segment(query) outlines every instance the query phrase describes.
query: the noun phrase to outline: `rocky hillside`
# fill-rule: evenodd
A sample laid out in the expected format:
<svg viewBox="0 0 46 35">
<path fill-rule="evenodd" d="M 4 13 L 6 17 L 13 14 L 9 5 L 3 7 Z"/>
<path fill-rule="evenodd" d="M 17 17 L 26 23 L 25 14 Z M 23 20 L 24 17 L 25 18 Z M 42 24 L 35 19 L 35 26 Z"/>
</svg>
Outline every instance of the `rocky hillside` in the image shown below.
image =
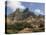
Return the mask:
<svg viewBox="0 0 46 35">
<path fill-rule="evenodd" d="M 7 31 L 5 32 L 10 33 L 26 33 L 29 32 L 27 33 L 32 32 L 44 32 L 44 18 L 45 20 L 44 16 L 38 15 L 39 16 L 35 15 L 31 10 L 30 12 L 28 8 L 27 7 L 24 11 L 23 9 L 23 13 L 19 8 L 17 9 L 16 10 L 16 11 L 12 13 L 7 16 L 7 20 L 6 25 L 7 23 L 7 30 L 6 28 Z"/>
</svg>

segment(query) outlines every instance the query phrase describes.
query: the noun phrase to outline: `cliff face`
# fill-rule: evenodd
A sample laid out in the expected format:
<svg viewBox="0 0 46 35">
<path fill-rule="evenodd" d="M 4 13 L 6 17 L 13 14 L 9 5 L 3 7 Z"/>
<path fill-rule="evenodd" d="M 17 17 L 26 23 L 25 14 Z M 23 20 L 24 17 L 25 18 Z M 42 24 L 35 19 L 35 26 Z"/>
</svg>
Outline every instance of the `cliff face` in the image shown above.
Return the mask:
<svg viewBox="0 0 46 35">
<path fill-rule="evenodd" d="M 35 14 L 33 12 L 31 12 L 28 9 L 26 9 L 22 12 L 22 11 L 20 12 L 20 9 L 16 9 L 16 11 L 7 16 L 7 19 L 9 19 L 7 21 L 9 20 L 10 23 L 11 21 L 14 22 L 15 21 L 15 22 L 19 22 L 20 21 L 20 22 L 25 22 L 29 18 L 29 19 L 32 19 L 33 16 L 35 16 Z M 30 18 L 29 17 L 30 17 Z M 12 23 L 11 23 L 12 24 Z M 14 23 L 13 24 L 14 24 Z"/>
<path fill-rule="evenodd" d="M 27 31 L 27 32 L 30 32 L 30 31 L 27 31 L 27 30 L 25 31 L 24 29 L 27 28 L 31 30 L 31 32 L 43 32 L 44 31 L 44 16 L 41 16 L 41 15 L 37 16 L 32 12 L 29 11 L 27 7 L 23 12 L 20 12 L 20 9 L 16 9 L 16 11 L 7 16 L 7 29 L 8 29 L 7 32 L 10 32 L 8 31 L 9 30 L 11 29 L 13 33 L 16 33 L 16 32 L 19 33 L 19 32 L 23 32 L 23 29 L 25 33 Z M 15 29 L 13 30 L 13 29 Z M 16 30 L 16 31 L 15 30 Z M 14 32 L 13 31 L 14 31 Z"/>
</svg>

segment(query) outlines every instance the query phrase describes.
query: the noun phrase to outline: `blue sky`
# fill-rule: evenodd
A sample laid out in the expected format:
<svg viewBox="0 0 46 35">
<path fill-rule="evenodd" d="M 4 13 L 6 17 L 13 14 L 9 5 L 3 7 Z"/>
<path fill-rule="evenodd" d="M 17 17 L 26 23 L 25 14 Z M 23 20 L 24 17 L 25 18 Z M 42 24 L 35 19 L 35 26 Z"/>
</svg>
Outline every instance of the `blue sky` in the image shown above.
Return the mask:
<svg viewBox="0 0 46 35">
<path fill-rule="evenodd" d="M 44 3 L 40 3 L 28 2 L 21 2 L 23 6 L 27 7 L 28 8 L 32 11 L 35 12 L 36 9 L 38 13 L 36 15 L 39 13 L 43 15 L 45 14 L 45 5 L 44 7 L 45 4 Z M 40 11 L 41 12 L 38 11 L 39 9 Z"/>
<path fill-rule="evenodd" d="M 42 10 L 43 12 L 44 10 L 44 3 L 40 3 L 28 2 L 21 2 L 23 6 L 24 6 L 34 11 L 34 9 L 38 9 L 37 8 Z"/>
<path fill-rule="evenodd" d="M 11 6 L 9 6 L 7 7 L 7 14 L 9 14 L 12 13 L 13 9 L 16 9 L 16 7 L 15 7 L 16 5 L 19 6 L 19 8 L 29 8 L 29 10 L 33 11 L 34 13 L 36 9 L 38 13 L 42 13 L 42 16 L 45 13 L 45 10 L 44 10 L 45 9 L 45 4 L 44 3 L 34 3 L 34 2 L 19 2 L 19 4 L 18 3 L 17 4 L 15 4 L 12 2 L 14 5 L 12 6 L 12 3 Z M 39 11 L 40 10 L 40 12 Z M 9 4 L 10 5 L 10 4 Z M 17 4 L 18 4 L 18 5 Z"/>
</svg>

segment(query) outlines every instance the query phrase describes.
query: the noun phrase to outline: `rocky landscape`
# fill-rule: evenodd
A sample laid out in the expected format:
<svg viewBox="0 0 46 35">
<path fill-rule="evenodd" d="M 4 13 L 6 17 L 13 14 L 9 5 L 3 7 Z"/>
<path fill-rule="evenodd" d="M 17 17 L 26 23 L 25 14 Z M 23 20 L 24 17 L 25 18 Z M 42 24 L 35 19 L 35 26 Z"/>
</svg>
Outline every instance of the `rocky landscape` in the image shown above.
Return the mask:
<svg viewBox="0 0 46 35">
<path fill-rule="evenodd" d="M 28 8 L 24 9 L 26 10 L 20 10 L 19 8 L 17 9 L 16 10 L 16 11 L 10 14 L 6 17 L 6 21 L 5 26 L 6 24 L 5 28 L 6 27 L 5 31 L 7 31 L 4 33 L 8 34 L 21 33 L 26 33 L 39 32 L 44 32 L 45 30 L 45 26 L 44 28 L 45 24 L 44 26 L 45 19 L 44 15 L 38 15 L 38 16 L 33 13 L 33 12 L 28 10 Z"/>
</svg>

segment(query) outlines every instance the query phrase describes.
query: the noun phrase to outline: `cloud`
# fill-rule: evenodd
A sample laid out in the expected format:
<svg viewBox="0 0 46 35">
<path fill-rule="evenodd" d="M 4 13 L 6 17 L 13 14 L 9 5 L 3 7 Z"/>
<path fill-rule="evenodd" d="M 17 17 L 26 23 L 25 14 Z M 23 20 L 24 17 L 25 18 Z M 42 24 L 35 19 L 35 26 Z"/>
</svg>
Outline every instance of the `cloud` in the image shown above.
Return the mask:
<svg viewBox="0 0 46 35">
<path fill-rule="evenodd" d="M 40 15 L 41 11 L 40 9 L 35 9 L 34 11 L 35 15 L 38 15 L 36 16 Z"/>
<path fill-rule="evenodd" d="M 34 12 L 35 15 L 39 16 L 40 14 L 43 15 L 44 15 L 44 14 L 41 9 L 35 9 Z"/>
<path fill-rule="evenodd" d="M 7 6 L 11 8 L 11 10 L 12 8 L 14 12 L 16 9 L 16 8 L 20 8 L 25 9 L 25 7 L 21 5 L 21 2 L 15 1 L 8 1 Z"/>
</svg>

